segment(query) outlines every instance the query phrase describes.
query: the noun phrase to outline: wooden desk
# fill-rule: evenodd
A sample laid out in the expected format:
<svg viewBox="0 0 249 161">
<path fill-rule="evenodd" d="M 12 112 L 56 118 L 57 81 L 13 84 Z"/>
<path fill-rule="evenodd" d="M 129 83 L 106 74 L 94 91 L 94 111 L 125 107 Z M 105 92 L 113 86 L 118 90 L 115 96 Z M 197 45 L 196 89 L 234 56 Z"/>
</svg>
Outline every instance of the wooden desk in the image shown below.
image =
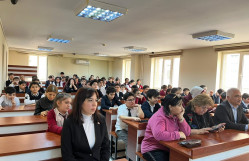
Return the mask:
<svg viewBox="0 0 249 161">
<path fill-rule="evenodd" d="M 4 137 L 0 137 L 0 161 L 16 161 L 14 160 L 23 161 L 35 161 L 49 159 L 61 157 L 61 153 L 60 146 L 61 146 L 60 135 L 48 132 L 43 133 L 29 134 L 24 135 L 8 136 Z"/>
<path fill-rule="evenodd" d="M 46 117 L 38 115 L 36 116 L 27 116 L 9 117 L 0 117 L 0 136 L 10 135 L 27 133 L 36 132 L 45 132 L 45 129 L 46 131 L 48 126 L 47 123 L 47 117 Z"/>
<path fill-rule="evenodd" d="M 115 131 L 115 123 L 117 119 L 117 109 L 115 110 L 109 110 L 103 109 L 104 112 L 106 112 L 106 119 L 107 131 L 110 137 L 110 132 L 113 131 Z"/>
<path fill-rule="evenodd" d="M 124 120 L 122 121 L 128 125 L 128 142 L 126 151 L 127 157 L 133 160 L 134 161 L 136 161 L 136 153 L 137 151 L 141 151 L 141 143 L 144 137 L 145 130 L 147 125 L 147 122 L 142 123 L 134 121 L 128 120 Z"/>
<path fill-rule="evenodd" d="M 29 116 L 34 115 L 35 107 L 34 103 L 33 105 L 29 105 L 13 107 L 4 107 L 4 109 L 2 110 L 0 110 L 0 117 L 7 117 L 22 116 Z"/>
<path fill-rule="evenodd" d="M 203 135 L 194 135 L 186 138 L 189 139 L 198 139 L 202 140 L 202 145 L 198 147 L 194 148 L 187 148 L 183 147 L 178 144 L 179 140 L 175 141 L 167 142 L 163 141 L 159 142 L 170 149 L 170 161 L 211 161 L 222 160 L 236 156 L 240 155 L 249 151 L 249 133 L 241 131 L 233 130 L 229 129 L 219 133 L 211 133 Z"/>
</svg>

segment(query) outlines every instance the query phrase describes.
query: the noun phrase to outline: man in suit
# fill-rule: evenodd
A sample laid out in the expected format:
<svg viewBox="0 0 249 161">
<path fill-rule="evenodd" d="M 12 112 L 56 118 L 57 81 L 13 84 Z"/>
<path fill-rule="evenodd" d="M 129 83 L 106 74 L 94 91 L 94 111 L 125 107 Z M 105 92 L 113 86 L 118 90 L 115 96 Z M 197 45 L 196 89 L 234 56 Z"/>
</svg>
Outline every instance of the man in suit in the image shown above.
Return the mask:
<svg viewBox="0 0 249 161">
<path fill-rule="evenodd" d="M 249 113 L 249 94 L 248 93 L 244 93 L 242 96 L 241 107 L 242 105 L 244 113 Z"/>
<path fill-rule="evenodd" d="M 237 130 L 246 131 L 248 130 L 248 123 L 249 123 L 243 111 L 243 107 L 241 105 L 241 99 L 242 101 L 241 92 L 236 88 L 232 88 L 227 91 L 227 101 L 225 101 L 218 106 L 215 113 L 215 119 L 217 122 L 218 123 L 226 123 L 226 129 L 233 129 Z"/>
</svg>

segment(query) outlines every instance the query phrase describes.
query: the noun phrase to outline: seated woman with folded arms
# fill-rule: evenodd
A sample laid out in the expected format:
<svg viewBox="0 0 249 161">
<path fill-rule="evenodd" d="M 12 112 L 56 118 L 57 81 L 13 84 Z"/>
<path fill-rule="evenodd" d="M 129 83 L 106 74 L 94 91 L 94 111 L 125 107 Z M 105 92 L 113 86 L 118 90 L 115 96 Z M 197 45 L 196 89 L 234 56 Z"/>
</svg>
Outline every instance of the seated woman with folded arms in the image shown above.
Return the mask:
<svg viewBox="0 0 249 161">
<path fill-rule="evenodd" d="M 70 111 L 72 100 L 71 95 L 70 95 L 66 93 L 58 93 L 54 101 L 54 108 L 48 112 L 47 117 L 48 129 L 47 131 L 59 134 L 61 134 L 62 129 L 64 121 L 67 119 L 68 115 L 71 110 Z"/>
<path fill-rule="evenodd" d="M 160 144 L 159 141 L 169 141 L 178 140 L 181 138 L 186 140 L 186 136 L 189 136 L 191 132 L 191 129 L 185 120 L 183 116 L 185 110 L 182 106 L 182 98 L 174 94 L 170 94 L 165 97 L 165 98 L 162 103 L 163 107 L 160 108 L 149 120 L 146 129 L 144 138 L 142 142 L 141 151 L 143 155 L 144 158 L 149 161 L 153 160 L 154 161 L 168 161 L 169 159 L 169 149 L 166 147 Z"/>
<path fill-rule="evenodd" d="M 191 128 L 191 135 L 196 134 L 201 134 L 210 133 L 208 132 L 212 129 L 211 127 L 215 125 L 213 120 L 208 111 L 208 109 L 213 107 L 213 101 L 211 97 L 207 95 L 201 94 L 202 95 L 197 95 L 194 99 L 190 101 L 188 105 L 185 109 L 186 110 L 184 116 L 185 119 Z M 224 127 L 223 127 L 219 129 L 218 132 L 220 132 L 224 130 Z M 221 125 L 225 125 L 223 122 Z"/>
</svg>

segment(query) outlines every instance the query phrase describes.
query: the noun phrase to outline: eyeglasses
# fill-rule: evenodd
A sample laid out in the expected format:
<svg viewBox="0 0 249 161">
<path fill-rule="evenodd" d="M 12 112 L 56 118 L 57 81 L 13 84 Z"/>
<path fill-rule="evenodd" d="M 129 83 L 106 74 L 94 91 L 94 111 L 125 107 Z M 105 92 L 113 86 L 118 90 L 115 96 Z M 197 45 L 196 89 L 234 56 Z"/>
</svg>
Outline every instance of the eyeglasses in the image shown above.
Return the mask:
<svg viewBox="0 0 249 161">
<path fill-rule="evenodd" d="M 134 99 L 129 99 L 125 101 L 131 102 L 134 102 L 136 100 Z"/>
</svg>

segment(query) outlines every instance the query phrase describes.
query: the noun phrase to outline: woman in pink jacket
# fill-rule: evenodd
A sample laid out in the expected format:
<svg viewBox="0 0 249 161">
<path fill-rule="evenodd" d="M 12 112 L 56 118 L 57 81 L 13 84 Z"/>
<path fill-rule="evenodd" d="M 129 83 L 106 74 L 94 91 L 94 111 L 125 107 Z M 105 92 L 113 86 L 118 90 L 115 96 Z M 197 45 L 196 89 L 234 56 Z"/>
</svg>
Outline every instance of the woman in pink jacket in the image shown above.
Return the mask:
<svg viewBox="0 0 249 161">
<path fill-rule="evenodd" d="M 182 106 L 182 98 L 174 94 L 170 94 L 165 97 L 165 98 L 162 103 L 163 106 L 151 117 L 146 128 L 145 135 L 145 136 L 142 142 L 141 152 L 142 152 L 144 158 L 149 161 L 168 161 L 169 159 L 169 150 L 164 146 L 159 143 L 159 141 L 169 141 L 182 139 L 186 139 L 186 136 L 189 136 L 191 132 L 191 129 L 188 124 L 185 120 L 183 116 L 183 115 L 185 111 L 183 107 Z"/>
<path fill-rule="evenodd" d="M 65 93 L 59 93 L 56 97 L 54 101 L 54 109 L 50 110 L 47 115 L 48 130 L 47 131 L 59 134 L 61 134 L 62 129 L 64 121 L 67 117 L 70 111 L 69 111 L 71 107 L 72 100 L 70 95 Z"/>
</svg>

